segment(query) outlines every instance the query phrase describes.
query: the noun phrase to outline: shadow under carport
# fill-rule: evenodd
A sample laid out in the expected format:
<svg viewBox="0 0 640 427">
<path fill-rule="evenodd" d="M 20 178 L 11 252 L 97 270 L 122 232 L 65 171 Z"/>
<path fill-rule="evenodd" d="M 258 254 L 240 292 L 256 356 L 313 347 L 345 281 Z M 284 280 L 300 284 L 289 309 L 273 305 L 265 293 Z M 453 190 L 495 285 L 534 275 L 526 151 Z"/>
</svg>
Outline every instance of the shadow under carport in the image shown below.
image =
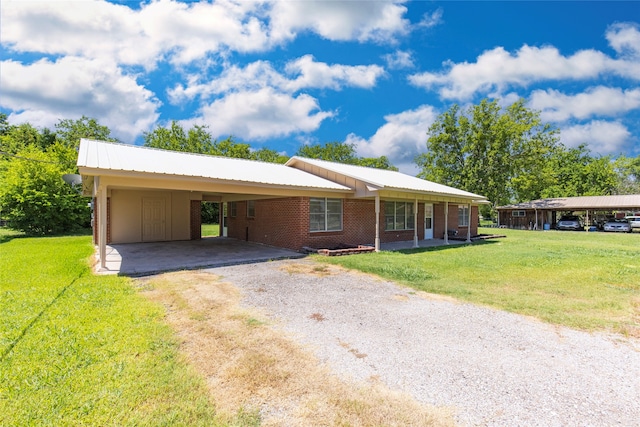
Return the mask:
<svg viewBox="0 0 640 427">
<path fill-rule="evenodd" d="M 294 251 L 223 237 L 212 237 L 189 241 L 157 242 L 119 244 L 107 245 L 106 270 L 95 269 L 98 274 L 114 274 L 130 276 L 141 276 L 170 271 L 184 270 L 261 262 L 279 259 L 300 258 L 306 255 Z"/>
</svg>

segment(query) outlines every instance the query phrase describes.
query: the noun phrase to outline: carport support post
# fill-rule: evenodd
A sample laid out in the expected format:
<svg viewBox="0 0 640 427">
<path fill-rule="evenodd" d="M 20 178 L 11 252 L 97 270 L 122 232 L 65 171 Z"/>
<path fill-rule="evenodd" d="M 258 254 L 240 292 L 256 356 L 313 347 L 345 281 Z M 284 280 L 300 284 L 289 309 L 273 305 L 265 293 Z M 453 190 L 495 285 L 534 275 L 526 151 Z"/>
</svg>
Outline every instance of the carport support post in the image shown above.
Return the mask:
<svg viewBox="0 0 640 427">
<path fill-rule="evenodd" d="M 375 247 L 375 251 L 378 252 L 380 251 L 380 198 L 378 194 L 376 194 L 375 199 L 375 214 L 376 218 L 375 223 L 375 241 L 374 245 Z"/>
<path fill-rule="evenodd" d="M 419 247 L 418 240 L 418 234 L 417 227 L 418 221 L 417 223 L 418 213 L 418 202 L 417 198 L 415 198 L 414 203 L 414 241 L 413 245 L 414 249 Z"/>
<path fill-rule="evenodd" d="M 447 200 L 445 203 L 445 224 L 444 241 L 447 246 L 449 244 L 448 237 L 448 223 L 449 205 Z"/>
<path fill-rule="evenodd" d="M 472 206 L 470 203 L 468 206 L 468 221 L 467 234 L 467 238 L 466 242 L 469 243 L 471 243 L 471 233 L 472 213 Z"/>
<path fill-rule="evenodd" d="M 98 197 L 98 242 L 99 248 L 100 270 L 106 270 L 106 250 L 107 228 L 107 199 L 106 188 L 99 183 L 100 177 L 96 177 L 96 181 Z"/>
</svg>

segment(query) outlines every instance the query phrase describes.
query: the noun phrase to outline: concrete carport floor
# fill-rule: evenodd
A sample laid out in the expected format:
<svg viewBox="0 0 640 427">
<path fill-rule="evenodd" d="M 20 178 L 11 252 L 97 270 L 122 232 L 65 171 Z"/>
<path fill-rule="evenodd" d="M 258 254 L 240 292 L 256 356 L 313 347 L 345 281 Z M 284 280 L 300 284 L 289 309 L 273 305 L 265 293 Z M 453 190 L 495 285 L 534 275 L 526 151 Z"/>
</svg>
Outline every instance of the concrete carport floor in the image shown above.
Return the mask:
<svg viewBox="0 0 640 427">
<path fill-rule="evenodd" d="M 243 264 L 281 259 L 298 258 L 306 256 L 295 251 L 222 237 L 210 237 L 197 240 L 185 241 L 132 243 L 107 245 L 106 252 L 106 270 L 99 271 L 99 264 L 96 265 L 96 273 L 101 274 L 116 274 L 130 276 L 142 276 L 162 272 Z"/>
</svg>

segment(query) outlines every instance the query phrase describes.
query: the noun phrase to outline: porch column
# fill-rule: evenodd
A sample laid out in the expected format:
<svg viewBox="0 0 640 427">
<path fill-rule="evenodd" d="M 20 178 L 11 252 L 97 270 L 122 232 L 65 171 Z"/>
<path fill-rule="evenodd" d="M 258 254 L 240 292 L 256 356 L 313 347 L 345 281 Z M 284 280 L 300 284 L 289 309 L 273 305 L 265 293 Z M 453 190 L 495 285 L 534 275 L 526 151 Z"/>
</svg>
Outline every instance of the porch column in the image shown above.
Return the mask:
<svg viewBox="0 0 640 427">
<path fill-rule="evenodd" d="M 107 228 L 107 195 L 106 188 L 100 184 L 100 177 L 95 177 L 95 184 L 97 188 L 98 212 L 98 238 L 100 270 L 106 270 L 106 250 Z"/>
<path fill-rule="evenodd" d="M 535 215 L 535 230 L 539 230 L 538 225 L 538 220 L 537 209 L 538 208 L 534 209 Z"/>
<path fill-rule="evenodd" d="M 468 221 L 467 234 L 467 238 L 466 242 L 469 243 L 471 243 L 471 234 L 472 214 L 472 206 L 470 203 L 468 206 Z"/>
<path fill-rule="evenodd" d="M 380 211 L 380 198 L 378 194 L 376 194 L 375 199 L 375 241 L 374 245 L 375 247 L 375 251 L 378 252 L 380 251 L 380 225 L 379 221 Z"/>
<path fill-rule="evenodd" d="M 418 216 L 418 202 L 417 198 L 415 198 L 414 203 L 414 241 L 413 245 L 414 249 L 419 247 L 418 240 L 418 232 L 417 228 L 418 220 L 417 222 Z"/>
<path fill-rule="evenodd" d="M 445 223 L 444 241 L 447 246 L 449 244 L 448 237 L 448 221 L 449 205 L 447 200 L 445 203 Z"/>
<path fill-rule="evenodd" d="M 589 232 L 589 212 L 590 211 L 586 210 L 586 231 Z"/>
</svg>

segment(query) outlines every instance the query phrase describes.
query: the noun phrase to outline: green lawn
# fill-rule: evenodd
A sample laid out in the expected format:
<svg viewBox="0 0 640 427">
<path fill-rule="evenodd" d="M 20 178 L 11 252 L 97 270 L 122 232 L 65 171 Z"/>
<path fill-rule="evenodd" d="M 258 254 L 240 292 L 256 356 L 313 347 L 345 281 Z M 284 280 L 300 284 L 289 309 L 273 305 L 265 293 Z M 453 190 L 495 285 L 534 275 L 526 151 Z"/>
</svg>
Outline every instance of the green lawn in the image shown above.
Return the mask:
<svg viewBox="0 0 640 427">
<path fill-rule="evenodd" d="M 92 252 L 91 237 L 26 238 L 0 228 L 0 426 L 34 425 L 99 425 L 103 426 L 220 425 L 202 379 L 193 373 L 178 355 L 176 339 L 169 327 L 163 323 L 164 309 L 139 296 L 130 279 L 112 276 L 93 276 L 86 263 Z"/>
<path fill-rule="evenodd" d="M 202 229 L 201 233 L 202 237 L 212 237 L 219 236 L 219 224 L 202 224 L 201 229 Z"/>
<path fill-rule="evenodd" d="M 418 290 L 450 296 L 462 300 L 536 317 L 547 322 L 587 330 L 609 330 L 640 337 L 640 233 L 624 234 L 565 232 L 538 232 L 497 229 L 481 229 L 481 232 L 506 234 L 508 238 L 491 240 L 484 243 L 397 252 L 384 252 L 341 257 L 317 259 L 374 274 L 401 282 Z"/>
</svg>

